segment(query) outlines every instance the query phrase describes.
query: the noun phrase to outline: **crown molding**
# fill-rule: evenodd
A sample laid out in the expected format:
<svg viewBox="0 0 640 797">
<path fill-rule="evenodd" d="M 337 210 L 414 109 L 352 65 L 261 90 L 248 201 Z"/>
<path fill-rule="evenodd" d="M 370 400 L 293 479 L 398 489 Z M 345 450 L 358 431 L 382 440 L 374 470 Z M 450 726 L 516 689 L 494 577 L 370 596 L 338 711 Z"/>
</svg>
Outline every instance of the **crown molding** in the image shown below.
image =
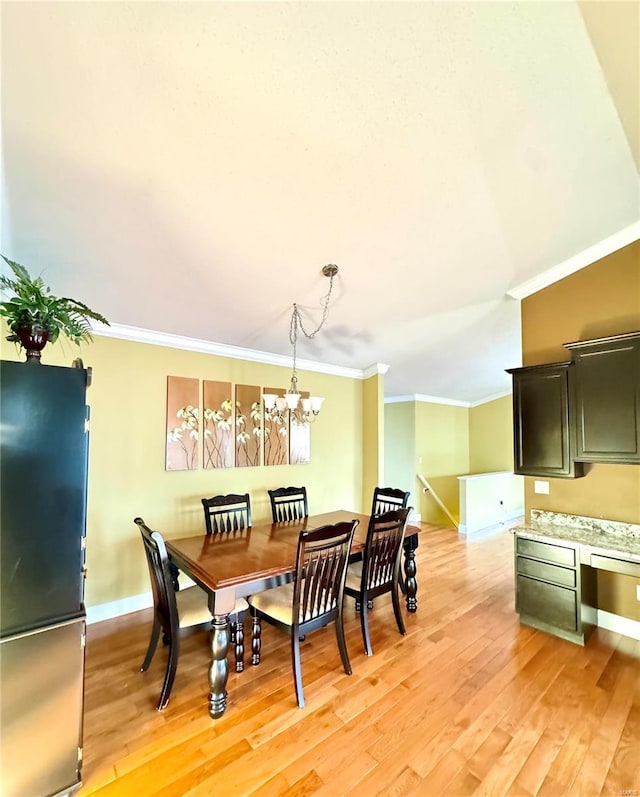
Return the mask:
<svg viewBox="0 0 640 797">
<path fill-rule="evenodd" d="M 277 366 L 291 368 L 292 362 L 291 357 L 240 347 L 130 326 L 117 324 L 105 325 L 92 321 L 92 334 L 140 343 L 166 347 Z M 385 375 L 391 366 L 384 363 L 375 363 L 362 370 L 312 361 L 297 358 L 297 366 L 299 370 L 349 378 L 363 380 L 377 374 Z M 474 402 L 465 402 L 452 399 L 416 394 L 404 396 L 386 397 L 383 403 L 421 402 L 463 407 L 473 407 L 500 398 L 510 393 L 502 393 Z"/>
<path fill-rule="evenodd" d="M 429 403 L 446 405 L 469 408 L 472 405 L 468 402 L 440 397 L 431 396 L 420 394 L 412 394 L 409 395 L 389 397 L 385 398 L 384 403 L 387 404 L 412 402 L 415 403 Z"/>
<path fill-rule="evenodd" d="M 440 397 L 430 396 L 422 394 L 418 394 L 389 397 L 385 398 L 384 404 L 405 403 L 409 402 L 414 403 L 428 403 L 446 405 L 467 408 L 472 408 L 511 395 L 511 391 L 501 392 L 474 402 L 462 401 Z"/>
<path fill-rule="evenodd" d="M 507 291 L 506 295 L 516 299 L 521 300 L 591 264 L 640 239 L 640 221 L 634 223 L 561 263 Z"/>
<path fill-rule="evenodd" d="M 469 406 L 473 408 L 508 396 L 512 396 L 512 390 L 508 390 L 503 392 L 489 396 L 475 402 L 471 402 Z"/>
<path fill-rule="evenodd" d="M 92 334 L 140 343 L 155 345 L 214 355 L 234 359 L 238 359 L 265 364 L 291 368 L 292 358 L 287 356 L 172 334 L 118 324 L 106 325 L 92 322 Z M 367 377 L 362 370 L 297 358 L 297 368 L 301 370 L 361 380 Z"/>
<path fill-rule="evenodd" d="M 389 365 L 382 363 L 374 363 L 366 368 L 362 371 L 363 377 L 365 379 L 375 375 L 385 375 L 389 369 Z"/>
</svg>

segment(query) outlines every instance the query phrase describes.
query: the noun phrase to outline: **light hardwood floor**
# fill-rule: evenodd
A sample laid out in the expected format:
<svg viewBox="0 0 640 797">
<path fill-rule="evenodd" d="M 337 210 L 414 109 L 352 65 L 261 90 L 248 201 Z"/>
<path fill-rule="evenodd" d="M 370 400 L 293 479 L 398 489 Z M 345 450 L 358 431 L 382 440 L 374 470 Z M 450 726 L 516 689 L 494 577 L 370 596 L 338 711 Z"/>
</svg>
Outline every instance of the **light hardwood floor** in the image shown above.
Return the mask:
<svg viewBox="0 0 640 797">
<path fill-rule="evenodd" d="M 223 719 L 214 722 L 207 715 L 208 633 L 197 632 L 184 638 L 171 702 L 162 714 L 154 711 L 164 672 L 166 649 L 160 649 L 147 674 L 138 672 L 148 642 L 150 611 L 88 627 L 86 667 L 83 788 L 77 794 L 128 797 L 205 795 L 209 797 L 336 795 L 472 795 L 637 795 L 640 791 L 640 642 L 598 628 L 583 648 L 520 625 L 514 610 L 512 538 L 508 530 L 468 543 L 451 530 L 427 527 L 418 552 L 418 613 L 406 616 L 407 636 L 401 637 L 395 628 L 389 595 L 378 600 L 371 616 L 373 657 L 365 657 L 352 601 L 346 611 L 347 640 L 354 674 L 349 677 L 342 670 L 332 627 L 310 635 L 301 647 L 306 709 L 298 710 L 294 699 L 288 639 L 274 628 L 264 626 L 262 664 L 229 677 L 229 707 Z"/>
</svg>

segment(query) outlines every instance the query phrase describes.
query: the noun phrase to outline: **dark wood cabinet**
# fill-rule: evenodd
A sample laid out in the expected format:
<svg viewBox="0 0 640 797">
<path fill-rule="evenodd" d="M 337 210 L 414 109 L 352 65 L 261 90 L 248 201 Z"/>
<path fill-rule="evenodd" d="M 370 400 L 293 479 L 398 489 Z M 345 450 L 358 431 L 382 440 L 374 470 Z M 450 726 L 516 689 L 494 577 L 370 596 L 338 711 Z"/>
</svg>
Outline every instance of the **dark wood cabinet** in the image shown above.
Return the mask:
<svg viewBox="0 0 640 797">
<path fill-rule="evenodd" d="M 581 566 L 579 548 L 569 543 L 557 544 L 535 540 L 516 534 L 515 543 L 516 610 L 520 615 L 520 622 L 582 645 L 596 623 L 597 586 L 595 570 Z"/>
<path fill-rule="evenodd" d="M 514 473 L 523 475 L 570 478 L 584 475 L 583 463 L 601 463 L 640 464 L 640 331 L 611 337 L 563 344 L 571 351 L 572 361 L 507 370 L 513 379 L 514 447 Z"/>
<path fill-rule="evenodd" d="M 576 458 L 586 462 L 640 463 L 640 333 L 565 344 L 572 353 L 575 382 L 575 404 L 573 413 L 576 444 Z"/>
<path fill-rule="evenodd" d="M 514 449 L 514 474 L 550 477 L 573 478 L 584 475 L 582 465 L 575 462 L 574 426 L 571 421 L 572 364 L 567 362 L 547 365 L 508 369 L 513 379 Z"/>
</svg>

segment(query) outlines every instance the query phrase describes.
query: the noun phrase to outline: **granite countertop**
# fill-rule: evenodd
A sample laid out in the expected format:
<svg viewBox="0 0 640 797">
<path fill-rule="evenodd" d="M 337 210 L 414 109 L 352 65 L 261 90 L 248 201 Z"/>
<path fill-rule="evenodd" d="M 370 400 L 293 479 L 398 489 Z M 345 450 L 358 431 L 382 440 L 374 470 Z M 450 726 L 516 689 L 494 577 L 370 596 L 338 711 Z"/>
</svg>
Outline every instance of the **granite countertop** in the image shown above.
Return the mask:
<svg viewBox="0 0 640 797">
<path fill-rule="evenodd" d="M 631 524 L 601 519 L 536 510 L 530 510 L 530 520 L 514 527 L 513 531 L 523 536 L 554 542 L 566 541 L 598 549 L 598 553 L 615 557 L 623 554 L 625 558 L 640 562 L 640 524 Z"/>
</svg>

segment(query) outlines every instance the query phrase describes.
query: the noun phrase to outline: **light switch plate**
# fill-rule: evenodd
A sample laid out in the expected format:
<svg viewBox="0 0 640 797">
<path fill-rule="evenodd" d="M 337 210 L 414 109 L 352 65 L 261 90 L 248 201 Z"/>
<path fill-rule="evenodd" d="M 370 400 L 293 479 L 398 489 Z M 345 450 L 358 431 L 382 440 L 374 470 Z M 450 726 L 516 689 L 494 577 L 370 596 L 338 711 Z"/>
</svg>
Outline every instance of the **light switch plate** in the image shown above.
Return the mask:
<svg viewBox="0 0 640 797">
<path fill-rule="evenodd" d="M 549 485 L 549 481 L 534 480 L 534 493 L 540 494 L 544 494 L 548 495 L 550 492 Z"/>
</svg>

